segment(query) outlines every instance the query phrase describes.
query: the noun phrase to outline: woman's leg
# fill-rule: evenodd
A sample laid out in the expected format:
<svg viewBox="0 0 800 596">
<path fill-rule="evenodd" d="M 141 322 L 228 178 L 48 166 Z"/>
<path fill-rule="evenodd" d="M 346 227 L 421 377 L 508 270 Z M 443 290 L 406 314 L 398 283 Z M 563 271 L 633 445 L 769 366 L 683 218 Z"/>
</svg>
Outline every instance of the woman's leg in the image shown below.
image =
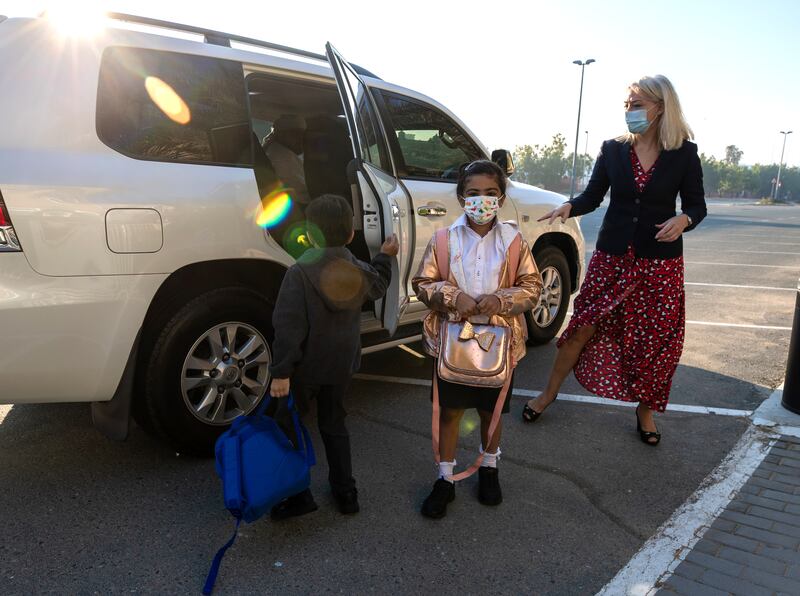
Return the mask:
<svg viewBox="0 0 800 596">
<path fill-rule="evenodd" d="M 546 388 L 538 397 L 527 402 L 528 406 L 537 412 L 542 413 L 551 402 L 555 400 L 562 384 L 577 362 L 583 349 L 596 332 L 596 326 L 589 325 L 576 329 L 570 339 L 558 350 L 556 359 L 550 374 Z"/>
<path fill-rule="evenodd" d="M 644 432 L 657 432 L 657 426 L 654 419 L 654 411 L 646 404 L 641 401 L 637 407 L 637 414 L 641 428 Z M 652 437 L 647 441 L 655 445 L 659 441 L 656 437 Z"/>
<path fill-rule="evenodd" d="M 439 452 L 441 461 L 446 462 L 451 462 L 455 460 L 455 455 L 459 433 L 460 421 L 464 413 L 464 409 L 455 409 L 442 407 L 440 413 L 440 433 Z"/>
</svg>

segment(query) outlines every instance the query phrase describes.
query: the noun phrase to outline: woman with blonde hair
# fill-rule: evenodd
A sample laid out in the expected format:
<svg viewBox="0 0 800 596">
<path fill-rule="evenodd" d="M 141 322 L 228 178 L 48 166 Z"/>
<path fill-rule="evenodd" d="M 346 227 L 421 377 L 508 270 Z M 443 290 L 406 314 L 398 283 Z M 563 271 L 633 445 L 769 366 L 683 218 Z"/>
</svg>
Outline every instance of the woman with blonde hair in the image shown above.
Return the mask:
<svg viewBox="0 0 800 596">
<path fill-rule="evenodd" d="M 661 438 L 652 413 L 666 410 L 673 376 L 683 349 L 685 318 L 684 270 L 682 251 L 682 234 L 695 228 L 706 215 L 701 165 L 692 132 L 684 116 L 676 92 L 666 76 L 646 76 L 629 85 L 624 107 L 628 133 L 604 142 L 585 191 L 538 220 L 552 222 L 590 213 L 599 207 L 610 187 L 610 200 L 581 291 L 575 301 L 574 313 L 558 344 L 559 350 L 545 391 L 525 405 L 522 416 L 526 422 L 536 421 L 553 400 L 571 369 L 584 388 L 599 396 L 637 403 L 637 432 L 647 445 L 657 445 Z M 681 194 L 681 212 L 676 215 L 676 197 Z"/>
</svg>

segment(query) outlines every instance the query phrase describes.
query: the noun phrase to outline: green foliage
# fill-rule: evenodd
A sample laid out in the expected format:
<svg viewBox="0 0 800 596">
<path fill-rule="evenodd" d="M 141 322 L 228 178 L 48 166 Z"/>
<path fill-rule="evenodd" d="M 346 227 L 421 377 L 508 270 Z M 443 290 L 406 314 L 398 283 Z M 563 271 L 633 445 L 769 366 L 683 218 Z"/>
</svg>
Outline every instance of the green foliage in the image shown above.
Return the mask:
<svg viewBox="0 0 800 596">
<path fill-rule="evenodd" d="M 740 197 L 755 198 L 770 197 L 773 190 L 773 181 L 777 178 L 778 164 L 756 164 L 752 166 L 739 165 L 738 160 L 741 156 L 741 152 L 734 146 L 729 146 L 726 150 L 726 159 L 718 160 L 713 156 L 700 155 L 704 176 L 704 186 L 708 196 L 725 197 Z M 791 168 L 784 167 L 781 173 L 781 187 L 778 194 L 778 199 L 795 200 L 800 199 L 800 168 L 795 167 Z M 729 152 L 732 147 L 736 152 Z"/>
<path fill-rule="evenodd" d="M 725 148 L 726 155 L 724 159 L 725 163 L 730 164 L 728 165 L 738 166 L 744 152 L 734 145 L 730 145 Z"/>
<path fill-rule="evenodd" d="M 572 162 L 572 153 L 566 154 L 567 144 L 563 135 L 556 134 L 549 145 L 525 145 L 516 147 L 513 153 L 515 168 L 514 179 L 518 181 L 558 192 L 565 192 L 569 191 Z M 579 181 L 590 173 L 593 161 L 592 157 L 586 154 L 578 154 L 576 164 L 576 177 Z"/>
</svg>

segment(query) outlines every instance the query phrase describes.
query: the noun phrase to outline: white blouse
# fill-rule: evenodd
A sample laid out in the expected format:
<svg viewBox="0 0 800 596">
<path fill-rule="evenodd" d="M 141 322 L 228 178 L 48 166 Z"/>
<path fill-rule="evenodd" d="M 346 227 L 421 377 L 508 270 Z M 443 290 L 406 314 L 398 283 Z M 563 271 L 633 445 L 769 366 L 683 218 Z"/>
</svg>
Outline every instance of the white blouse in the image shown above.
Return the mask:
<svg viewBox="0 0 800 596">
<path fill-rule="evenodd" d="M 481 295 L 494 293 L 500 286 L 500 277 L 508 246 L 517 234 L 516 228 L 510 224 L 501 222 L 496 223 L 488 233 L 482 237 L 469 227 L 465 213 L 451 225 L 449 248 L 451 269 L 460 289 L 475 298 Z"/>
</svg>

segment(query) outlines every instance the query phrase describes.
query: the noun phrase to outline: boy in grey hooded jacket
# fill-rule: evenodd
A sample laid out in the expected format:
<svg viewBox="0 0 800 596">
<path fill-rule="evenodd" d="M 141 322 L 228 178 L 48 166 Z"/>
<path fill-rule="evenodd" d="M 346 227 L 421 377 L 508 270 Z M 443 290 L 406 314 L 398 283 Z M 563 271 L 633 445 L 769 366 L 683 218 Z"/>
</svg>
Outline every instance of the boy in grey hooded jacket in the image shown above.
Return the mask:
<svg viewBox="0 0 800 596">
<path fill-rule="evenodd" d="M 318 425 L 325 448 L 331 488 L 342 513 L 356 513 L 359 508 L 352 470 L 349 434 L 345 425 L 346 412 L 343 403 L 348 384 L 360 365 L 360 324 L 362 307 L 365 301 L 374 301 L 384 296 L 391 277 L 391 258 L 398 253 L 398 240 L 394 235 L 385 242 L 370 265 L 359 260 L 345 247 L 353 240 L 353 212 L 347 200 L 337 195 L 323 195 L 311 202 L 306 212 L 309 239 L 314 247 L 305 252 L 287 272 L 282 283 L 273 315 L 274 331 L 271 395 L 278 398 L 287 395 L 291 385 L 300 404 L 312 399 L 317 401 Z M 276 504 L 272 512 L 273 519 L 282 519 L 311 512 L 318 508 L 309 490 Z"/>
</svg>

